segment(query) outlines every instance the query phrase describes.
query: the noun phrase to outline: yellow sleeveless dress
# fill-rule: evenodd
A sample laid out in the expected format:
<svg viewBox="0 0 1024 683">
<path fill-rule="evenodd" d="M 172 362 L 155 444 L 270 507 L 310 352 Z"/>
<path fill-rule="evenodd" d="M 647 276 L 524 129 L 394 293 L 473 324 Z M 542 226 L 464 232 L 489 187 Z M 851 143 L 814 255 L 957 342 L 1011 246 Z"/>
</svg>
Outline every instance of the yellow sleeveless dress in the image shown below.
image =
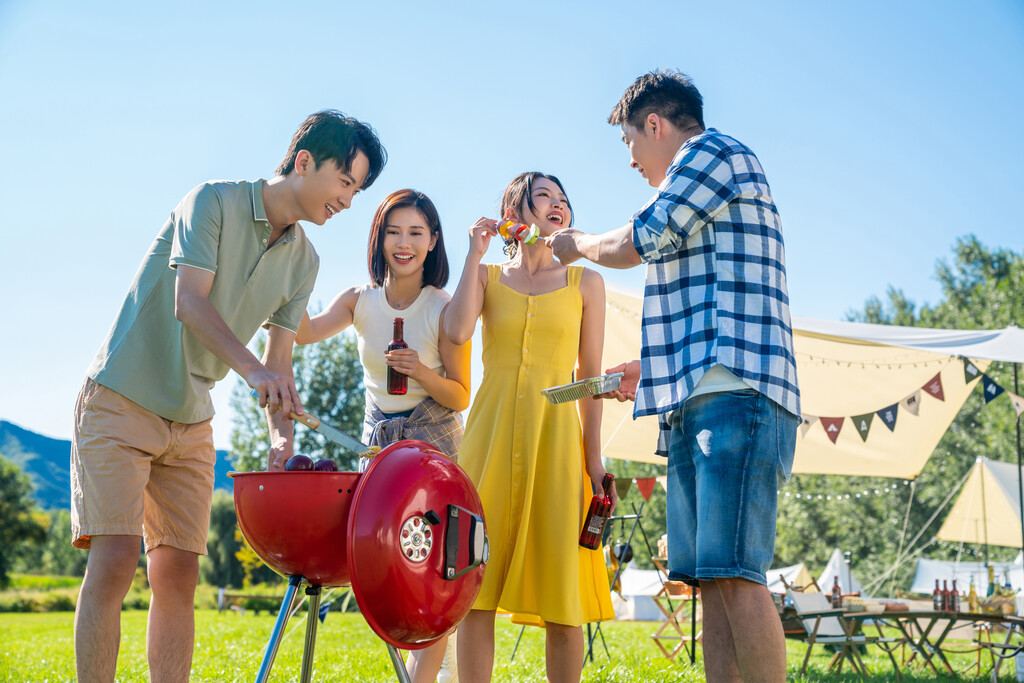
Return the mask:
<svg viewBox="0 0 1024 683">
<path fill-rule="evenodd" d="M 515 622 L 542 626 L 545 621 L 572 626 L 615 618 L 602 553 L 579 547 L 578 538 L 593 491 L 584 464 L 581 427 L 575 402 L 551 405 L 540 392 L 545 388 L 571 382 L 578 355 L 582 313 L 581 266 L 569 266 L 566 287 L 541 295 L 523 295 L 500 282 L 501 266 L 488 264 L 488 280 L 481 317 L 483 377 L 470 412 L 459 454 L 459 462 L 477 487 L 482 501 L 491 552 L 475 609 L 511 611 Z"/>
</svg>

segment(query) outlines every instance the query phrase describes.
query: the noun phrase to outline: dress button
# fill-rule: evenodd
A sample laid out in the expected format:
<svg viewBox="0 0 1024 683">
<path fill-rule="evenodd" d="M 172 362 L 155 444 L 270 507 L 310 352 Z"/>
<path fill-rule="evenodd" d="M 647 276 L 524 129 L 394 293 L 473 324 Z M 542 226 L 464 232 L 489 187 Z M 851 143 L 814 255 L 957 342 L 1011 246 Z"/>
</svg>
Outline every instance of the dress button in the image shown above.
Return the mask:
<svg viewBox="0 0 1024 683">
<path fill-rule="evenodd" d="M 521 399 L 525 398 L 523 394 L 519 394 L 518 398 Z"/>
<path fill-rule="evenodd" d="M 529 349 L 528 348 L 524 348 L 523 352 L 526 353 L 528 353 Z"/>
</svg>

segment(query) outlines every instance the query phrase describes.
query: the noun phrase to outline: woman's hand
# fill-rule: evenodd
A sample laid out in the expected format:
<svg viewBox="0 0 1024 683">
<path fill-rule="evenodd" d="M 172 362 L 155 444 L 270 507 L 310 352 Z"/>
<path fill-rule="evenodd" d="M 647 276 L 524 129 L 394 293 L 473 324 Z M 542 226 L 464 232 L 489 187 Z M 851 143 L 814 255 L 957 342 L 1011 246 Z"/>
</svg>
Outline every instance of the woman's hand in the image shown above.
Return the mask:
<svg viewBox="0 0 1024 683">
<path fill-rule="evenodd" d="M 391 367 L 412 379 L 419 381 L 422 377 L 424 372 L 430 372 L 429 368 L 420 362 L 417 351 L 410 348 L 404 349 L 397 349 L 385 355 L 386 364 Z"/>
<path fill-rule="evenodd" d="M 606 471 L 602 464 L 588 469 L 588 473 L 595 491 L 599 494 L 603 494 L 603 482 Z M 618 503 L 617 490 L 613 483 L 610 490 L 610 496 L 612 503 L 611 510 L 614 511 Z"/>
<path fill-rule="evenodd" d="M 469 228 L 470 241 L 469 254 L 478 258 L 482 258 L 488 248 L 491 238 L 498 235 L 497 226 L 497 220 L 481 217 Z"/>
</svg>

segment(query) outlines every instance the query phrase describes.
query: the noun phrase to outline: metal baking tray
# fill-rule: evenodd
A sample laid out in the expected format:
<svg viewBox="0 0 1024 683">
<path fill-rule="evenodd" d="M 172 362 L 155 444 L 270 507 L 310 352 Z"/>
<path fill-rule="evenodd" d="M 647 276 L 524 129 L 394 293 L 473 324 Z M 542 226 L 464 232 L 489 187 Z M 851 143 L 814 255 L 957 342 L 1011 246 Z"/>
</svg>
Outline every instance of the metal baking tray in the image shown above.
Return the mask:
<svg viewBox="0 0 1024 683">
<path fill-rule="evenodd" d="M 564 402 L 573 401 L 618 389 L 624 373 L 618 372 L 604 375 L 588 378 L 564 385 L 544 389 L 540 392 L 553 404 L 559 404 Z"/>
</svg>

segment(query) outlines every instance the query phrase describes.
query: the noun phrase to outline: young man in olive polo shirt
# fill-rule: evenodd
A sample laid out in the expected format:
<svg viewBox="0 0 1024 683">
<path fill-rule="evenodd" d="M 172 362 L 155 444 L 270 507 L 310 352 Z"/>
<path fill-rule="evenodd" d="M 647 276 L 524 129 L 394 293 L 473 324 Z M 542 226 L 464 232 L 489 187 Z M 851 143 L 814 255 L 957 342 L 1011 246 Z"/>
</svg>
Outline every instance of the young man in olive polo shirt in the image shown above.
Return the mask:
<svg viewBox="0 0 1024 683">
<path fill-rule="evenodd" d="M 114 681 L 119 643 L 121 604 L 135 574 L 141 539 L 145 544 L 152 595 L 147 632 L 147 653 L 152 681 L 187 681 L 194 642 L 193 600 L 198 578 L 198 557 L 205 553 L 216 456 L 210 423 L 213 413 L 210 388 L 232 368 L 259 393 L 261 405 L 267 407 L 272 440 L 269 468 L 280 469 L 293 450 L 290 411 L 303 412 L 292 376 L 291 347 L 317 275 L 319 259 L 298 221 L 321 224 L 349 206 L 355 194 L 375 181 L 386 160 L 385 152 L 371 127 L 334 110 L 311 115 L 295 134 L 285 159 L 271 180 L 204 183 L 190 192 L 175 208 L 144 259 L 115 322 L 90 368 L 78 402 L 71 460 L 73 545 L 91 550 L 75 616 L 75 648 L 78 681 Z M 267 350 L 262 362 L 245 347 L 263 323 L 269 323 Z"/>
</svg>

